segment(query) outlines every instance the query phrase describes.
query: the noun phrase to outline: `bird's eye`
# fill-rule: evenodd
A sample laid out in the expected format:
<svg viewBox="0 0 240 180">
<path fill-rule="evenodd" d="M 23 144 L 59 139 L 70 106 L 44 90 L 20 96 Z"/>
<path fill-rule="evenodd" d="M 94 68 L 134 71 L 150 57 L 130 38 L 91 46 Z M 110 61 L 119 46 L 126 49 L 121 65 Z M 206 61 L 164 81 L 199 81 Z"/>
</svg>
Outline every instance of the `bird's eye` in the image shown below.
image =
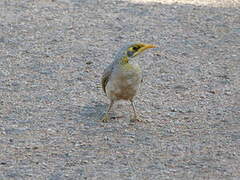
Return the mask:
<svg viewBox="0 0 240 180">
<path fill-rule="evenodd" d="M 134 51 L 137 51 L 139 48 L 135 46 L 132 48 Z"/>
</svg>

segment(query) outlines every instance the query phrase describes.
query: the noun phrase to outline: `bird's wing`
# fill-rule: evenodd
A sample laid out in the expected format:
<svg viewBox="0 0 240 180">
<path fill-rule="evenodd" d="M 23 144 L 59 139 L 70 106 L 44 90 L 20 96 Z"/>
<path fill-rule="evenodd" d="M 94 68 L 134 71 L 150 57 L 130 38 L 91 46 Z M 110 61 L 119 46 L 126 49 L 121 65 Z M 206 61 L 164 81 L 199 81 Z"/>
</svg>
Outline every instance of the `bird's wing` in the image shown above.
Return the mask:
<svg viewBox="0 0 240 180">
<path fill-rule="evenodd" d="M 113 64 L 110 65 L 104 70 L 101 81 L 103 90 L 105 93 L 106 95 L 106 86 L 110 78 L 113 68 Z"/>
</svg>

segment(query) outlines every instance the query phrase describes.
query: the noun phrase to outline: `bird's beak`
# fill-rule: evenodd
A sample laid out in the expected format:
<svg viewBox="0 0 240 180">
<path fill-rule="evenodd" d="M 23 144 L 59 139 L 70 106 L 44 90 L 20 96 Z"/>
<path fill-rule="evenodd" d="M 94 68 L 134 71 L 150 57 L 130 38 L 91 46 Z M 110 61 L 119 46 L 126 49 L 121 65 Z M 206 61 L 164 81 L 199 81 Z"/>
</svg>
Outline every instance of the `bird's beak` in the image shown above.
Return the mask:
<svg viewBox="0 0 240 180">
<path fill-rule="evenodd" d="M 135 56 L 144 51 L 150 48 L 156 48 L 157 46 L 150 44 L 142 44 L 142 47 L 136 52 L 134 56 Z"/>
<path fill-rule="evenodd" d="M 144 44 L 144 48 L 143 46 L 144 50 L 147 49 L 152 48 L 156 48 L 156 46 L 151 44 Z"/>
</svg>

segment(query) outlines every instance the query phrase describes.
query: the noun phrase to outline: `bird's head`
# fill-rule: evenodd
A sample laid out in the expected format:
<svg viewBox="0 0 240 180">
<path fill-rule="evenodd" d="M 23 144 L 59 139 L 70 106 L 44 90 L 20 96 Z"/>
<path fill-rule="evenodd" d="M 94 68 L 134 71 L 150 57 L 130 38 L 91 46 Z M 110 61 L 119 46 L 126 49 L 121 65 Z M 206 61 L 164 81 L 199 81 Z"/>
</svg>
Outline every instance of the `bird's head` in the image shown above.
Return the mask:
<svg viewBox="0 0 240 180">
<path fill-rule="evenodd" d="M 155 48 L 156 46 L 151 44 L 137 43 L 131 43 L 129 44 L 128 44 L 121 49 L 117 55 L 117 59 L 126 63 L 128 62 L 128 60 L 137 56 L 146 50 L 150 48 Z"/>
</svg>

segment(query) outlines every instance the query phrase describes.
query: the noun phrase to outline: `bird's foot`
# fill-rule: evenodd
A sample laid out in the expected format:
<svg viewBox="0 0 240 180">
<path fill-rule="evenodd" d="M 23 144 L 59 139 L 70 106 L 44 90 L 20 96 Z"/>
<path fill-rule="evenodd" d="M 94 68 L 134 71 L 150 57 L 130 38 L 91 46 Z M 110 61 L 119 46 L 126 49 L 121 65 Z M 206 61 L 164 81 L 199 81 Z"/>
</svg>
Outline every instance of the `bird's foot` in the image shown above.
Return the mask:
<svg viewBox="0 0 240 180">
<path fill-rule="evenodd" d="M 107 123 L 110 119 L 108 114 L 105 114 L 101 120 L 102 122 Z"/>
<path fill-rule="evenodd" d="M 143 122 L 143 121 L 140 117 L 136 116 L 134 116 L 129 120 L 132 122 Z"/>
</svg>

